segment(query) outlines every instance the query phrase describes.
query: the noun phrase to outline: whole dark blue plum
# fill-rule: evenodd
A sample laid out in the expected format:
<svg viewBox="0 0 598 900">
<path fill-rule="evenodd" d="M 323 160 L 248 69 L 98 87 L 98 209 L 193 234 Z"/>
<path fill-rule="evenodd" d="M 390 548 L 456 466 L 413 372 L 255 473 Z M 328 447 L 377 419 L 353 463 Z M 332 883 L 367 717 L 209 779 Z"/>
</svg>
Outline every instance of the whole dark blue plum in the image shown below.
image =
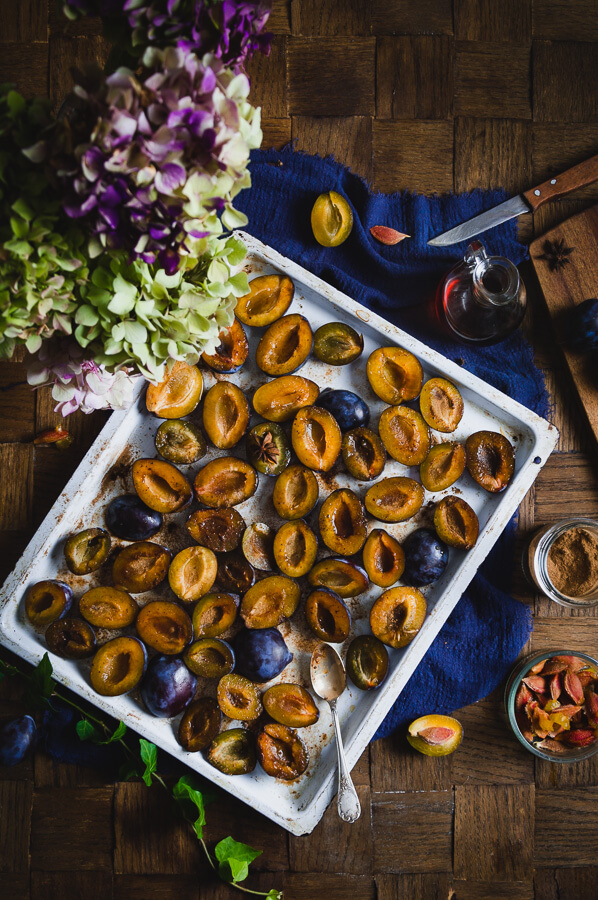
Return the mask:
<svg viewBox="0 0 598 900">
<path fill-rule="evenodd" d="M 0 728 L 0 766 L 12 766 L 21 762 L 29 750 L 35 743 L 37 731 L 34 719 L 27 714 L 4 723 Z"/>
<path fill-rule="evenodd" d="M 293 660 L 293 654 L 289 651 L 281 634 L 276 628 L 254 629 L 245 629 L 238 634 L 235 641 L 236 665 L 235 671 L 256 682 L 263 683 L 275 678 Z"/>
<path fill-rule="evenodd" d="M 567 312 L 564 324 L 565 342 L 573 349 L 583 352 L 588 352 L 598 349 L 598 299 L 588 299 Z"/>
<path fill-rule="evenodd" d="M 406 584 L 414 586 L 421 586 L 429 584 L 438 579 L 445 570 L 448 560 L 448 547 L 431 529 L 423 528 L 411 533 L 403 543 L 403 548 L 405 555 L 405 567 L 401 580 Z"/>
<path fill-rule="evenodd" d="M 193 698 L 197 684 L 197 678 L 186 666 L 182 660 L 178 658 L 163 656 L 157 656 L 150 661 L 146 674 L 142 682 L 140 691 L 143 700 L 150 713 L 157 717 L 170 718 L 181 712 Z"/>
<path fill-rule="evenodd" d="M 327 389 L 318 396 L 317 405 L 325 409 L 332 414 L 343 432 L 353 428 L 367 425 L 370 417 L 369 408 L 363 399 L 353 392 L 342 389 Z"/>
<path fill-rule="evenodd" d="M 109 505 L 105 512 L 105 521 L 110 532 L 121 539 L 132 541 L 141 541 L 146 540 L 152 536 L 162 527 L 163 517 L 161 513 L 151 509 L 135 494 L 126 494 L 115 498 Z"/>
</svg>

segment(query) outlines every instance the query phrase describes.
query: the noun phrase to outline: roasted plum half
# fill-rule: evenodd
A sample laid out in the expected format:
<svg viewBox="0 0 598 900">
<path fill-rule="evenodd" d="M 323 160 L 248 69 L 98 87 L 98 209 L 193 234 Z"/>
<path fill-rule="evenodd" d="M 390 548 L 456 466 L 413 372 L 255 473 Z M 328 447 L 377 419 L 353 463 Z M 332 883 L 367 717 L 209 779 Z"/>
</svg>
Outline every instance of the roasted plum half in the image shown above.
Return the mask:
<svg viewBox="0 0 598 900">
<path fill-rule="evenodd" d="M 469 436 L 466 441 L 466 458 L 468 471 L 476 483 L 489 492 L 496 493 L 503 491 L 509 484 L 513 476 L 515 464 L 513 448 L 509 441 L 500 433 L 487 431 L 479 431 Z"/>
<path fill-rule="evenodd" d="M 370 612 L 370 624 L 373 634 L 385 644 L 396 649 L 401 648 L 409 644 L 420 630 L 426 616 L 427 606 L 425 596 L 415 587 L 393 587 L 383 593 L 374 603 Z"/>
<path fill-rule="evenodd" d="M 278 723 L 293 728 L 307 727 L 316 723 L 319 718 L 319 710 L 310 693 L 302 685 L 291 683 L 280 683 L 268 688 L 262 696 L 262 703 L 268 715 Z"/>
<path fill-rule="evenodd" d="M 389 664 L 388 652 L 383 642 L 373 635 L 360 635 L 353 639 L 348 648 L 346 660 L 346 668 L 351 681 L 360 689 L 364 691 L 378 689 L 387 676 Z"/>
<path fill-rule="evenodd" d="M 317 538 L 313 531 L 302 519 L 285 522 L 275 535 L 273 549 L 275 561 L 279 569 L 286 575 L 292 578 L 298 578 L 305 575 L 310 571 L 316 560 L 318 545 Z"/>
<path fill-rule="evenodd" d="M 96 648 L 96 639 L 95 632 L 88 623 L 73 616 L 68 615 L 56 620 L 50 624 L 45 633 L 46 642 L 50 650 L 58 656 L 69 659 L 82 659 L 92 655 Z"/>
<path fill-rule="evenodd" d="M 259 473 L 269 476 L 278 476 L 288 465 L 291 458 L 291 451 L 289 441 L 283 429 L 275 423 L 260 423 L 252 428 L 246 439 L 246 452 L 249 460 Z"/>
<path fill-rule="evenodd" d="M 193 611 L 193 629 L 196 636 L 215 637 L 225 632 L 233 623 L 237 616 L 240 599 L 237 595 L 226 593 L 209 593 L 202 597 L 197 603 Z"/>
<path fill-rule="evenodd" d="M 341 597 L 333 591 L 325 588 L 318 588 L 309 595 L 306 602 L 305 612 L 308 625 L 317 637 L 324 641 L 332 643 L 342 643 L 349 635 L 351 623 L 350 612 Z"/>
<path fill-rule="evenodd" d="M 162 527 L 163 521 L 162 514 L 150 508 L 135 494 L 127 494 L 115 497 L 105 510 L 105 519 L 107 527 L 112 534 L 124 540 L 131 541 L 144 541 L 150 538 Z"/>
<path fill-rule="evenodd" d="M 355 478 L 362 481 L 369 481 L 379 476 L 383 471 L 386 460 L 386 451 L 380 438 L 371 429 L 364 427 L 359 427 L 349 431 L 344 435 L 342 443 L 342 456 L 347 471 Z"/>
<path fill-rule="evenodd" d="M 390 406 L 414 399 L 419 395 L 423 380 L 423 370 L 417 358 L 410 352 L 398 347 L 377 348 L 368 358 L 366 370 L 368 380 L 375 394 Z"/>
<path fill-rule="evenodd" d="M 219 449 L 229 449 L 235 446 L 241 439 L 247 430 L 250 414 L 248 402 L 244 394 L 237 385 L 223 381 L 217 383 L 207 392 L 203 406 L 203 427 L 210 441 Z"/>
<path fill-rule="evenodd" d="M 257 276 L 249 284 L 249 293 L 238 299 L 235 311 L 236 317 L 245 325 L 257 327 L 267 326 L 279 319 L 286 313 L 292 301 L 294 294 L 294 284 L 288 276 L 277 274 Z"/>
<path fill-rule="evenodd" d="M 362 354 L 364 346 L 363 336 L 350 326 L 341 322 L 331 322 L 319 327 L 315 333 L 313 351 L 315 357 L 326 364 L 337 366 L 347 365 L 353 362 Z"/>
<path fill-rule="evenodd" d="M 363 399 L 351 391 L 342 389 L 333 389 L 327 388 L 319 394 L 318 405 L 325 409 L 333 415 L 342 432 L 359 427 L 364 427 L 368 425 L 370 414 L 369 407 Z"/>
<path fill-rule="evenodd" d="M 96 570 L 104 563 L 108 556 L 111 548 L 111 539 L 109 534 L 101 528 L 88 528 L 69 537 L 65 544 L 64 553 L 67 566 L 72 573 L 78 575 L 86 575 Z"/>
<path fill-rule="evenodd" d="M 198 473 L 195 479 L 194 485 L 196 496 L 200 503 L 211 508 L 219 509 L 236 506 L 253 496 L 257 488 L 258 478 L 256 471 L 248 462 L 231 456 L 217 458 L 206 464 Z"/>
<path fill-rule="evenodd" d="M 249 352 L 249 346 L 245 332 L 240 322 L 235 318 L 231 326 L 221 331 L 219 335 L 220 342 L 213 354 L 202 353 L 202 360 L 209 368 L 220 373 L 232 373 L 240 369 L 245 362 Z"/>
<path fill-rule="evenodd" d="M 152 412 L 158 417 L 168 419 L 176 419 L 189 414 L 196 408 L 200 401 L 203 391 L 203 381 L 201 373 L 196 366 L 192 366 L 177 360 L 162 380 L 158 385 L 149 384 L 146 395 L 146 404 L 148 411 Z"/>
<path fill-rule="evenodd" d="M 208 762 L 223 773 L 231 776 L 247 774 L 255 769 L 257 761 L 254 737 L 252 733 L 243 728 L 233 728 L 221 732 L 215 737 L 210 746 L 207 755 Z"/>
<path fill-rule="evenodd" d="M 421 528 L 408 535 L 403 545 L 405 556 L 405 566 L 403 574 L 403 580 L 411 585 L 423 586 L 431 583 L 439 578 L 443 573 L 448 562 L 448 549 L 446 545 L 431 529 Z"/>
<path fill-rule="evenodd" d="M 235 594 L 243 594 L 251 588 L 255 582 L 256 578 L 256 573 L 253 567 L 241 553 L 235 551 L 230 553 L 223 554 L 218 558 L 217 584 L 221 590 Z"/>
<path fill-rule="evenodd" d="M 252 402 L 255 412 L 264 419 L 274 422 L 281 422 L 290 420 L 301 409 L 313 405 L 319 396 L 319 387 L 314 382 L 299 375 L 288 375 L 276 378 L 258 388 L 254 394 Z"/>
<path fill-rule="evenodd" d="M 256 522 L 246 528 L 242 541 L 242 548 L 244 556 L 251 566 L 260 571 L 272 571 L 275 567 L 274 553 L 273 548 L 275 533 L 274 529 L 262 522 Z"/>
<path fill-rule="evenodd" d="M 270 723 L 265 725 L 257 738 L 257 746 L 259 762 L 266 773 L 272 777 L 288 781 L 296 780 L 305 772 L 309 763 L 309 756 L 307 748 L 301 739 L 293 729 L 279 723 Z"/>
<path fill-rule="evenodd" d="M 195 601 L 211 590 L 217 576 L 217 560 L 213 551 L 205 547 L 196 545 L 185 549 L 179 552 L 172 561 L 168 573 L 169 586 L 177 598 L 185 602 Z"/>
<path fill-rule="evenodd" d="M 79 614 L 94 627 L 113 629 L 128 628 L 135 620 L 138 610 L 137 604 L 127 592 L 113 587 L 105 586 L 99 586 L 89 590 L 79 599 Z"/>
<path fill-rule="evenodd" d="M 283 317 L 271 324 L 259 342 L 256 353 L 256 362 L 259 368 L 267 374 L 274 377 L 290 374 L 298 369 L 305 361 L 311 352 L 313 340 L 312 330 L 307 319 L 303 316 L 296 314 L 291 314 Z"/>
<path fill-rule="evenodd" d="M 334 552 L 350 556 L 360 551 L 366 541 L 367 529 L 365 511 L 363 505 L 357 496 L 352 490 L 344 488 L 332 492 L 323 503 L 319 515 L 319 526 L 322 539 L 326 545 Z"/>
<path fill-rule="evenodd" d="M 137 686 L 144 674 L 147 662 L 147 654 L 146 649 L 142 642 L 136 638 L 127 636 L 115 638 L 102 645 L 97 651 L 91 664 L 90 679 L 93 689 L 102 696 L 117 696 L 128 692 Z"/>
<path fill-rule="evenodd" d="M 434 526 L 439 538 L 450 546 L 460 549 L 467 550 L 472 549 L 477 540 L 479 532 L 479 523 L 477 515 L 470 505 L 459 497 L 450 496 L 444 498 L 436 505 L 434 513 Z"/>
<path fill-rule="evenodd" d="M 244 676 L 236 674 L 227 674 L 220 679 L 217 689 L 217 698 L 221 711 L 230 719 L 245 721 L 252 721 L 258 718 L 263 710 L 259 692 L 255 684 Z"/>
<path fill-rule="evenodd" d="M 350 235 L 353 225 L 353 213 L 348 199 L 334 190 L 320 194 L 315 200 L 311 213 L 311 226 L 314 237 L 318 243 L 325 247 L 336 247 L 343 243 Z"/>
<path fill-rule="evenodd" d="M 300 410 L 295 416 L 292 427 L 292 443 L 293 449 L 302 464 L 311 469 L 319 471 L 329 471 L 337 460 L 341 449 L 342 437 L 340 429 L 334 418 L 328 411 L 316 406 L 312 406 Z"/>
<path fill-rule="evenodd" d="M 218 735 L 222 720 L 222 713 L 215 699 L 208 697 L 202 697 L 193 701 L 187 706 L 179 723 L 178 740 L 182 747 L 189 752 L 201 751 L 207 748 Z"/>
<path fill-rule="evenodd" d="M 184 656 L 184 660 L 189 669 L 195 674 L 207 678 L 220 678 L 231 673 L 234 669 L 235 661 L 234 653 L 229 644 L 222 640 L 217 638 L 202 637 L 191 644 L 187 649 Z"/>
<path fill-rule="evenodd" d="M 149 507 L 161 513 L 173 513 L 185 507 L 191 502 L 193 495 L 191 485 L 177 468 L 164 460 L 152 459 L 139 459 L 132 465 L 132 476 L 135 490 L 142 501 Z"/>
<path fill-rule="evenodd" d="M 424 491 L 421 485 L 413 479 L 405 476 L 393 476 L 381 480 L 371 487 L 365 495 L 365 506 L 369 514 L 379 520 L 385 522 L 393 523 L 406 521 L 416 514 L 422 506 L 424 498 Z"/>
<path fill-rule="evenodd" d="M 464 410 L 464 404 L 460 393 L 454 384 L 443 378 L 436 377 L 428 380 L 424 385 L 422 389 L 419 402 L 422 416 L 430 427 L 442 433 L 451 433 L 455 431 L 461 420 Z"/>
<path fill-rule="evenodd" d="M 287 618 L 293 615 L 299 603 L 300 595 L 299 585 L 292 579 L 283 575 L 274 575 L 261 580 L 248 590 L 242 598 L 240 612 L 245 624 L 248 629 L 267 629 L 272 628 Z"/>
<path fill-rule="evenodd" d="M 187 667 L 182 659 L 169 656 L 156 656 L 150 661 L 145 675 L 141 683 L 140 693 L 146 707 L 151 714 L 157 717 L 166 718 L 174 717 L 184 710 L 193 698 L 197 685 L 197 678 Z"/>
<path fill-rule="evenodd" d="M 349 598 L 357 596 L 367 590 L 369 586 L 368 578 L 364 569 L 349 560 L 331 557 L 322 560 L 314 565 L 308 575 L 309 584 L 313 587 L 328 588 L 343 598 Z"/>
<path fill-rule="evenodd" d="M 462 741 L 463 729 L 459 721 L 449 716 L 434 714 L 430 714 L 417 719 L 408 726 L 407 740 L 412 747 L 424 755 L 429 756 L 447 756 L 456 750 Z"/>
<path fill-rule="evenodd" d="M 422 483 L 426 489 L 433 492 L 444 490 L 449 487 L 461 477 L 465 468 L 466 458 L 465 449 L 461 443 L 448 441 L 432 446 L 428 454 L 420 467 L 420 476 Z"/>
<path fill-rule="evenodd" d="M 202 510 L 194 512 L 189 518 L 186 525 L 187 530 L 193 539 L 199 544 L 206 547 L 216 553 L 223 553 L 236 550 L 240 544 L 247 525 L 238 510 L 225 508 L 216 510 Z"/>
<path fill-rule="evenodd" d="M 113 564 L 112 573 L 114 585 L 130 593 L 140 593 L 157 587 L 166 577 L 172 556 L 170 550 L 163 546 L 149 541 L 139 541 L 124 548 L 119 552 Z"/>
<path fill-rule="evenodd" d="M 156 600 L 150 602 L 141 609 L 136 620 L 136 629 L 140 637 L 146 644 L 164 655 L 175 655 L 181 653 L 191 641 L 193 636 L 193 631 L 191 619 L 185 610 L 176 603 Z"/>
<path fill-rule="evenodd" d="M 379 425 L 380 438 L 389 454 L 396 460 L 406 466 L 413 466 L 421 464 L 425 459 L 430 448 L 430 435 L 429 428 L 420 414 L 406 406 L 391 406 L 384 410 L 380 418 Z"/>
<path fill-rule="evenodd" d="M 373 529 L 369 535 L 363 549 L 363 560 L 365 569 L 372 583 L 384 588 L 390 587 L 400 579 L 403 573 L 405 565 L 405 554 L 399 542 L 391 535 L 381 529 Z"/>
<path fill-rule="evenodd" d="M 276 511 L 281 518 L 288 520 L 294 520 L 302 518 L 310 513 L 316 505 L 319 495 L 319 487 L 317 479 L 311 470 L 299 465 L 291 465 L 282 472 L 278 477 L 275 484 L 273 494 L 273 503 Z"/>
<path fill-rule="evenodd" d="M 190 422 L 175 419 L 163 422 L 158 428 L 155 439 L 155 446 L 158 453 L 169 462 L 178 465 L 189 465 L 202 458 L 207 453 L 207 444 L 203 432 Z"/>
<path fill-rule="evenodd" d="M 69 585 L 60 581 L 50 580 L 44 580 L 31 585 L 27 589 L 25 596 L 25 613 L 30 623 L 36 627 L 44 627 L 66 615 L 71 609 L 73 597 L 73 592 Z"/>
<path fill-rule="evenodd" d="M 289 650 L 280 632 L 275 628 L 254 630 L 244 629 L 237 634 L 234 643 L 237 671 L 253 681 L 259 683 L 265 683 L 277 677 L 293 659 L 293 654 Z"/>
</svg>

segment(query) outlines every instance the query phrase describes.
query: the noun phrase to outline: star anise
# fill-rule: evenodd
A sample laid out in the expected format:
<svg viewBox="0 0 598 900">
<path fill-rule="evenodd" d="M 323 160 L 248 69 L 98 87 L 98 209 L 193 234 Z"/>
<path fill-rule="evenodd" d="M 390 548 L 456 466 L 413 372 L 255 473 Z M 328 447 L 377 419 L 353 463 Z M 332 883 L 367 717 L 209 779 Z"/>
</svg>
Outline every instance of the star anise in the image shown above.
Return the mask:
<svg viewBox="0 0 598 900">
<path fill-rule="evenodd" d="M 275 465 L 280 457 L 280 450 L 275 443 L 271 432 L 267 432 L 263 435 L 254 435 L 253 438 L 256 444 L 257 458 L 259 461 L 271 465 Z"/>
<path fill-rule="evenodd" d="M 548 263 L 550 271 L 557 271 L 564 268 L 570 261 L 569 256 L 575 248 L 566 246 L 564 239 L 561 238 L 553 241 L 547 239 L 542 245 L 543 253 L 535 258 L 544 260 Z"/>
</svg>

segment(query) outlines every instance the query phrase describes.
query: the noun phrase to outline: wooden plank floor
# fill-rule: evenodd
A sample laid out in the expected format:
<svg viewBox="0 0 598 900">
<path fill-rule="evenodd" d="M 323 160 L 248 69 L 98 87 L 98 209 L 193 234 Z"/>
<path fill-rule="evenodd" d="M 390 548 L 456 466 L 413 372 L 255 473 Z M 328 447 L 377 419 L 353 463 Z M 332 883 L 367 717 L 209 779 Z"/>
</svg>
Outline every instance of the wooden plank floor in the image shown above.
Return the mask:
<svg viewBox="0 0 598 900">
<path fill-rule="evenodd" d="M 270 28 L 275 34 L 271 56 L 251 62 L 252 98 L 263 105 L 265 146 L 281 146 L 292 140 L 305 151 L 335 155 L 382 190 L 412 189 L 427 192 L 501 186 L 516 192 L 598 151 L 598 0 L 276 0 Z M 248 883 L 253 889 L 285 888 L 285 900 L 502 900 L 596 900 L 598 896 L 598 760 L 570 767 L 549 765 L 524 752 L 504 725 L 500 690 L 480 703 L 457 713 L 468 734 L 458 754 L 440 761 L 412 754 L 400 735 L 373 744 L 354 770 L 364 814 L 356 827 L 341 825 L 333 808 L 310 837 L 294 838 L 231 798 L 208 810 L 210 839 L 230 833 L 264 850 Z M 193 838 L 163 804 L 162 796 L 136 783 L 108 784 L 90 770 L 52 763 L 41 752 L 15 769 L 0 771 L 0 897 L 10 900 L 177 898 L 224 900 L 238 893 L 211 881 Z M 31 446 L 33 434 L 57 421 L 47 394 L 20 385 L 0 392 L 0 575 L 5 576 L 103 423 L 103 415 L 70 417 L 75 443 L 66 453 Z M 561 442 L 522 507 L 521 532 L 574 513 L 598 516 L 598 457 L 549 329 L 529 268 L 525 268 L 532 307 L 525 326 L 548 380 Z M 69 86 L 69 66 L 90 59 L 104 60 L 107 50 L 96 22 L 66 24 L 58 0 L 0 0 L 0 81 L 15 81 L 24 92 L 47 94 L 58 105 Z M 598 614 L 581 616 L 536 596 L 518 579 L 515 593 L 535 610 L 534 650 L 559 646 L 598 652 Z M 520 222 L 522 235 L 528 239 L 598 199 L 596 184 Z M 24 366 L 19 358 L 0 366 L 0 389 L 24 380 Z M 3 687 L 0 715 L 19 710 L 18 699 Z"/>
</svg>

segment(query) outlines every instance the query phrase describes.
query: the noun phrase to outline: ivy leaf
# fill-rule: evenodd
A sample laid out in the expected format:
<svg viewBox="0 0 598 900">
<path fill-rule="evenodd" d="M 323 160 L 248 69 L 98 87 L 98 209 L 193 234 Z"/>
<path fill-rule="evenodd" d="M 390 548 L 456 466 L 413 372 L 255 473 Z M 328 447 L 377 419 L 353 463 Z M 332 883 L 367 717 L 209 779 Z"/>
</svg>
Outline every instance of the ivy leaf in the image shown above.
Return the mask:
<svg viewBox="0 0 598 900">
<path fill-rule="evenodd" d="M 140 776 L 140 773 L 137 765 L 134 761 L 128 760 L 121 764 L 118 775 L 120 781 L 127 781 Z"/>
<path fill-rule="evenodd" d="M 0 659 L 0 681 L 7 677 L 13 677 L 19 674 L 19 670 L 14 666 Z"/>
<path fill-rule="evenodd" d="M 56 684 L 52 677 L 53 669 L 47 651 L 37 666 L 28 677 L 28 685 L 24 697 L 25 702 L 33 705 L 37 707 L 50 705 L 49 700 L 54 691 Z"/>
<path fill-rule="evenodd" d="M 214 851 L 219 864 L 219 875 L 224 881 L 237 883 L 246 879 L 249 873 L 249 864 L 263 852 L 257 851 L 245 844 L 236 841 L 230 836 L 220 841 L 216 846 Z"/>
<path fill-rule="evenodd" d="M 141 759 L 145 765 L 145 770 L 141 776 L 143 780 L 148 787 L 152 785 L 152 775 L 157 771 L 157 749 L 156 745 L 144 739 L 139 739 Z"/>
<path fill-rule="evenodd" d="M 81 718 L 76 725 L 76 731 L 78 736 L 81 741 L 91 741 L 96 740 L 100 737 L 99 733 L 93 724 L 87 718 Z"/>
<path fill-rule="evenodd" d="M 266 896 L 266 900 L 283 900 L 283 893 L 275 889 L 271 889 Z"/>
<path fill-rule="evenodd" d="M 117 727 L 111 736 L 107 739 L 99 742 L 103 745 L 107 745 L 119 740 L 123 737 L 127 730 L 127 727 L 123 721 L 119 721 Z"/>
<path fill-rule="evenodd" d="M 204 799 L 202 793 L 196 786 L 190 776 L 182 776 L 173 788 L 173 797 L 181 809 L 184 817 L 192 826 L 199 840 L 203 839 L 203 827 L 206 823 L 204 805 Z"/>
</svg>

